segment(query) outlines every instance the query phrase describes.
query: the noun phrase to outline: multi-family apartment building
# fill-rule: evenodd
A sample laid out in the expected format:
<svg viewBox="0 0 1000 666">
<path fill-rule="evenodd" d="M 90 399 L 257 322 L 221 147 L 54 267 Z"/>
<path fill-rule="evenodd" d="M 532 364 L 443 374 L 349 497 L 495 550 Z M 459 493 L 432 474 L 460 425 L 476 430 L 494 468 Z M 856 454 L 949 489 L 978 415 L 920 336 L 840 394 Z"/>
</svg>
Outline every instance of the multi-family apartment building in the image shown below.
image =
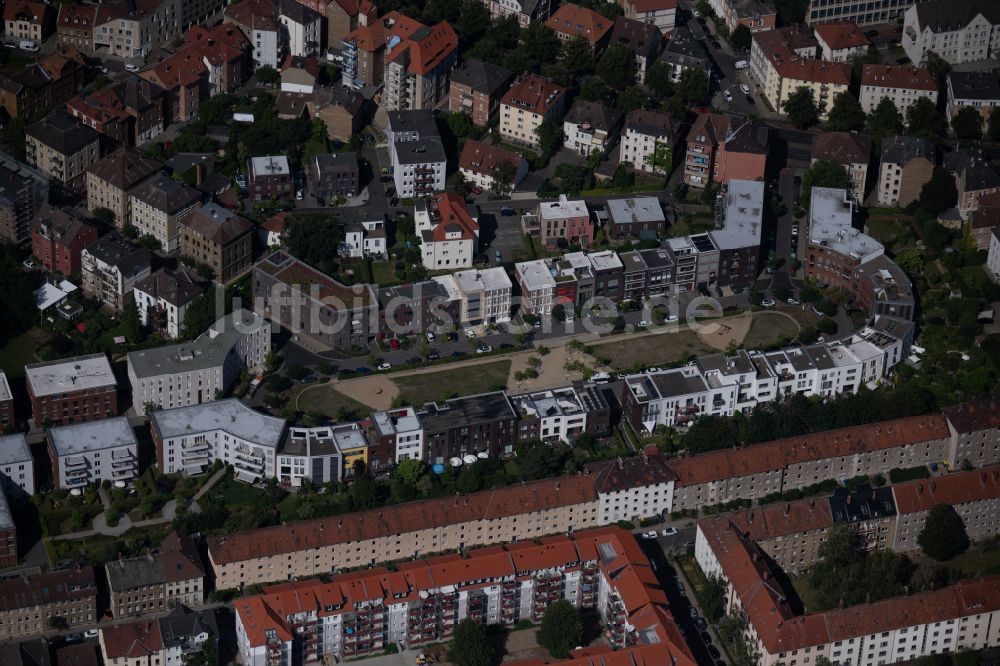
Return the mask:
<svg viewBox="0 0 1000 666">
<path fill-rule="evenodd" d="M 598 388 L 592 385 L 581 385 L 555 388 L 512 396 L 511 401 L 519 415 L 518 436 L 519 441 L 540 441 L 544 443 L 573 445 L 577 438 L 586 433 L 596 436 L 604 436 L 610 432 L 610 407 Z"/>
<path fill-rule="evenodd" d="M 839 20 L 819 24 L 814 26 L 814 34 L 820 50 L 820 57 L 824 60 L 834 62 L 849 62 L 856 58 L 867 54 L 872 45 L 870 40 L 857 23 L 850 20 Z"/>
<path fill-rule="evenodd" d="M 351 152 L 316 155 L 309 167 L 308 175 L 311 191 L 315 197 L 331 201 L 340 198 L 355 196 L 359 193 L 360 179 L 360 173 L 356 154 Z"/>
<path fill-rule="evenodd" d="M 712 113 L 699 114 L 688 133 L 684 169 L 684 181 L 690 186 L 703 188 L 715 183 L 727 184 L 730 179 L 763 180 L 770 148 L 770 129 L 748 119 Z"/>
<path fill-rule="evenodd" d="M 201 202 L 203 196 L 201 192 L 161 173 L 144 181 L 129 191 L 131 214 L 131 223 L 141 234 L 153 236 L 159 243 L 164 252 L 174 252 L 180 249 L 180 233 L 181 225 L 194 211 Z"/>
<path fill-rule="evenodd" d="M 621 112 L 596 102 L 591 102 L 580 99 L 574 103 L 563 119 L 563 127 L 564 147 L 582 156 L 590 156 L 595 152 L 603 156 L 609 151 L 616 141 L 622 117 Z"/>
<path fill-rule="evenodd" d="M 312 7 L 294 0 L 283 0 L 279 5 L 278 18 L 287 36 L 287 43 L 289 55 L 296 57 L 312 56 L 318 54 L 322 46 L 324 36 L 322 26 L 323 15 Z"/>
<path fill-rule="evenodd" d="M 354 258 L 373 257 L 387 257 L 386 217 L 384 213 L 369 211 L 362 209 L 341 209 L 341 227 L 343 238 L 338 249 L 338 255 L 342 257 Z"/>
<path fill-rule="evenodd" d="M 433 280 L 441 286 L 447 294 L 447 301 L 457 304 L 452 313 L 457 317 L 458 324 L 478 324 L 487 325 L 508 322 L 511 316 L 511 292 L 512 284 L 503 267 L 499 266 L 493 268 L 471 269 L 434 277 Z"/>
<path fill-rule="evenodd" d="M 105 353 L 26 365 L 25 370 L 26 386 L 32 406 L 32 417 L 37 427 L 47 424 L 61 425 L 105 419 L 118 414 L 117 381 Z"/>
<path fill-rule="evenodd" d="M 392 11 L 376 20 L 367 20 L 344 37 L 341 48 L 342 62 L 342 82 L 344 86 L 357 89 L 367 86 L 381 86 L 385 79 L 387 66 L 390 60 L 389 53 L 389 44 L 395 46 L 415 35 L 423 35 L 429 28 L 418 21 L 396 11 Z"/>
<path fill-rule="evenodd" d="M 876 240 L 852 226 L 854 208 L 850 195 L 844 189 L 813 187 L 810 199 L 809 220 L 805 262 L 805 272 L 823 285 L 833 285 L 851 289 L 856 268 L 884 254 L 884 246 Z"/>
<path fill-rule="evenodd" d="M 215 646 L 220 643 L 221 636 L 219 628 L 223 618 L 217 610 L 194 611 L 182 604 L 177 604 L 170 613 L 155 620 L 142 620 L 135 622 L 101 627 L 98 646 L 105 664 L 112 666 L 127 666 L 153 664 L 175 665 L 184 663 L 202 655 L 210 640 Z M 94 645 L 86 645 L 90 654 L 94 653 Z"/>
<path fill-rule="evenodd" d="M 9 640 L 41 634 L 50 629 L 50 618 L 57 617 L 64 619 L 70 627 L 91 626 L 97 622 L 97 600 L 98 592 L 93 568 L 88 566 L 31 575 L 17 575 L 6 579 L 0 591 L 0 637 Z"/>
<path fill-rule="evenodd" d="M 389 154 L 397 196 L 407 198 L 426 197 L 445 189 L 447 158 L 431 109 L 405 111 L 390 111 L 388 115 L 388 134 Z"/>
<path fill-rule="evenodd" d="M 753 32 L 772 30 L 776 27 L 777 12 L 774 3 L 759 0 L 711 0 L 710 5 L 714 13 L 723 20 L 731 34 L 740 25 L 744 25 Z"/>
<path fill-rule="evenodd" d="M 594 241 L 594 223 L 584 200 L 571 200 L 562 193 L 557 201 L 539 203 L 537 213 L 539 228 L 539 239 L 542 245 L 548 248 L 563 247 L 577 245 L 586 248 Z"/>
<path fill-rule="evenodd" d="M 0 104 L 12 118 L 19 117 L 29 121 L 45 115 L 54 109 L 60 108 L 68 100 L 80 92 L 84 85 L 85 69 L 82 57 L 75 49 L 65 49 L 44 57 L 37 62 L 14 69 L 7 69 L 0 73 Z"/>
<path fill-rule="evenodd" d="M 378 301 L 371 285 L 347 286 L 279 250 L 266 256 L 255 265 L 253 271 L 254 311 L 321 349 L 339 348 L 347 350 L 357 346 L 367 346 L 369 340 L 378 330 Z"/>
<path fill-rule="evenodd" d="M 32 224 L 32 255 L 39 259 L 41 266 L 50 272 L 57 272 L 67 276 L 78 274 L 81 269 L 81 254 L 84 248 L 98 239 L 97 228 L 82 221 L 65 210 L 45 205 L 36 215 Z"/>
<path fill-rule="evenodd" d="M 378 10 L 373 0 L 338 0 L 321 6 L 326 20 L 326 45 L 331 48 L 335 48 L 342 43 L 345 37 L 360 26 L 365 26 L 375 23 L 378 19 Z"/>
<path fill-rule="evenodd" d="M 906 136 L 894 136 L 883 140 L 877 193 L 878 201 L 882 205 L 904 207 L 918 199 L 922 187 L 931 178 L 935 162 L 934 148 L 926 139 Z"/>
<path fill-rule="evenodd" d="M 967 230 L 974 242 L 977 250 L 986 250 L 990 248 L 993 227 L 1000 227 L 1000 194 L 982 196 L 978 201 L 978 207 L 970 213 Z"/>
<path fill-rule="evenodd" d="M 0 370 L 0 431 L 6 432 L 14 427 L 15 420 L 13 396 L 9 382 L 5 373 Z"/>
<path fill-rule="evenodd" d="M 398 464 L 404 460 L 410 459 L 423 460 L 423 430 L 414 407 L 403 407 L 374 412 L 371 417 L 371 423 L 368 428 L 367 436 L 369 441 L 369 448 L 373 451 L 369 455 L 369 466 L 374 470 L 378 470 L 378 466 L 371 464 L 377 459 L 389 464 Z"/>
<path fill-rule="evenodd" d="M 659 200 L 654 197 L 632 197 L 632 198 L 608 200 L 607 207 L 609 218 L 606 228 L 610 237 L 617 239 L 622 239 L 632 237 L 655 238 L 665 229 L 666 222 L 664 213 Z"/>
<path fill-rule="evenodd" d="M 164 89 L 146 79 L 133 75 L 121 81 L 113 83 L 86 96 L 77 96 L 67 102 L 66 107 L 67 112 L 85 124 L 112 138 L 119 145 L 139 145 L 147 143 L 162 132 L 165 126 L 166 93 Z"/>
<path fill-rule="evenodd" d="M 829 22 L 844 21 L 851 21 L 861 26 L 883 25 L 896 22 L 911 4 L 910 0 L 875 0 L 865 3 L 857 3 L 846 0 L 810 0 L 807 5 L 805 15 L 805 21 L 807 25 L 812 26 Z"/>
<path fill-rule="evenodd" d="M 13 0 L 4 6 L 4 34 L 11 39 L 32 41 L 39 46 L 54 30 L 54 13 L 51 7 L 45 3 L 22 0 Z"/>
<path fill-rule="evenodd" d="M 549 314 L 555 306 L 562 306 L 568 313 L 576 308 L 587 309 L 595 305 L 595 299 L 607 299 L 615 304 L 623 298 L 623 262 L 617 255 L 609 251 L 590 253 L 576 252 L 567 254 L 562 257 L 518 263 L 515 267 L 515 273 L 522 292 L 522 308 L 534 315 Z"/>
<path fill-rule="evenodd" d="M 518 76 L 501 99 L 499 132 L 504 139 L 513 143 L 534 148 L 538 148 L 537 128 L 546 120 L 556 122 L 565 112 L 566 89 L 549 79 L 533 74 L 528 73 Z"/>
<path fill-rule="evenodd" d="M 670 67 L 670 77 L 673 82 L 678 82 L 684 71 L 691 70 L 704 72 L 706 78 L 710 78 L 714 67 L 712 58 L 702 40 L 696 39 L 687 25 L 681 25 L 672 31 L 663 52 L 658 61 Z"/>
<path fill-rule="evenodd" d="M 990 116 L 995 108 L 1000 107 L 1000 81 L 993 72 L 949 72 L 947 79 L 948 100 L 947 113 L 949 120 L 953 120 L 962 108 L 969 107 L 976 109 L 980 114 L 983 128 L 988 127 Z"/>
<path fill-rule="evenodd" d="M 219 319 L 207 331 L 191 342 L 130 352 L 127 357 L 127 371 L 132 390 L 132 406 L 137 414 L 145 414 L 157 408 L 166 409 L 209 402 L 220 399 L 238 378 L 242 369 L 259 370 L 264 367 L 266 355 L 271 351 L 271 326 L 258 315 L 241 308 Z"/>
<path fill-rule="evenodd" d="M 475 125 L 486 126 L 499 112 L 500 100 L 513 76 L 512 72 L 496 65 L 473 58 L 466 60 L 452 73 L 449 86 L 449 110 L 453 113 L 461 112 L 469 115 Z"/>
<path fill-rule="evenodd" d="M 97 7 L 93 5 L 86 5 L 74 3 L 59 3 L 56 23 L 57 43 L 62 48 L 74 48 L 82 52 L 86 52 L 92 49 L 94 23 L 97 13 Z"/>
<path fill-rule="evenodd" d="M 89 166 L 86 173 L 87 207 L 92 213 L 101 207 L 113 211 L 115 224 L 119 228 L 131 223 L 132 217 L 131 201 L 129 191 L 143 181 L 158 172 L 163 167 L 160 163 L 132 147 L 121 147 Z"/>
<path fill-rule="evenodd" d="M 634 56 L 636 83 L 644 83 L 647 69 L 656 59 L 660 52 L 664 41 L 661 32 L 656 26 L 644 21 L 618 16 L 615 20 L 609 38 L 609 44 L 623 46 L 629 49 Z"/>
<path fill-rule="evenodd" d="M 675 29 L 676 22 L 677 0 L 618 0 L 618 4 L 622 9 L 626 18 L 644 22 L 656 26 L 665 37 Z"/>
<path fill-rule="evenodd" d="M 118 232 L 107 234 L 85 248 L 81 253 L 82 289 L 84 294 L 112 307 L 117 312 L 121 312 L 125 306 L 127 299 L 131 297 L 136 283 L 151 273 L 152 252 L 144 248 L 139 248 L 126 241 Z"/>
<path fill-rule="evenodd" d="M 464 200 L 454 193 L 444 192 L 419 201 L 415 205 L 414 215 L 415 231 L 419 238 L 423 266 L 429 270 L 437 270 L 469 268 L 478 249 L 479 231 L 478 219 L 474 215 L 476 210 L 470 211 Z"/>
<path fill-rule="evenodd" d="M 17 529 L 7 497 L 4 492 L 0 492 L 0 566 L 5 568 L 16 566 L 19 559 L 17 543 Z"/>
<path fill-rule="evenodd" d="M 278 70 L 282 54 L 287 44 L 287 38 L 278 14 L 278 4 L 267 0 L 243 0 L 225 6 L 224 21 L 236 25 L 250 41 L 253 48 L 252 55 L 254 67 L 269 66 Z"/>
<path fill-rule="evenodd" d="M 672 170 L 677 153 L 679 135 L 675 122 L 669 113 L 652 110 L 637 109 L 628 113 L 625 118 L 620 140 L 619 164 L 626 164 L 637 170 L 658 175 L 664 175 Z"/>
<path fill-rule="evenodd" d="M 181 535 L 174 531 L 165 537 L 155 552 L 130 558 L 120 558 L 105 564 L 111 610 L 117 619 L 165 612 L 180 604 L 187 606 L 202 606 L 204 599 L 204 584 L 205 572 L 194 540 L 189 535 Z"/>
<path fill-rule="evenodd" d="M 920 550 L 919 538 L 931 510 L 938 505 L 950 505 L 960 517 L 970 541 L 977 542 L 993 539 L 1000 531 L 1000 523 L 996 518 L 997 507 L 1000 503 L 1000 468 L 989 467 L 981 469 L 956 473 L 934 478 L 896 485 L 892 488 L 899 514 L 892 546 L 895 551 Z"/>
<path fill-rule="evenodd" d="M 100 158 L 100 133 L 93 129 L 83 125 L 63 111 L 57 111 L 43 119 L 29 125 L 25 129 L 26 145 L 26 160 L 29 165 L 35 167 L 69 190 L 83 191 L 86 184 L 86 169 Z"/>
<path fill-rule="evenodd" d="M 97 421 L 85 422 L 51 428 L 47 432 L 47 450 L 51 462 L 54 487 L 60 489 L 84 488 L 89 484 L 98 483 L 107 480 L 119 487 L 124 487 L 138 476 L 138 441 L 126 415 Z"/>
<path fill-rule="evenodd" d="M 962 465 L 967 460 L 977 468 L 1000 462 L 1000 452 L 994 439 L 994 434 L 1000 426 L 1000 405 L 994 399 L 976 402 L 965 403 L 955 406 L 946 408 L 943 412 L 947 420 L 955 443 L 951 455 L 951 460 L 958 465 Z"/>
<path fill-rule="evenodd" d="M 520 153 L 495 145 L 469 138 L 465 142 L 459 160 L 459 170 L 463 175 L 467 183 L 485 190 L 509 192 L 516 188 L 528 173 L 528 162 Z M 503 182 L 497 182 L 498 175 L 502 174 L 496 168 L 505 162 L 513 168 L 511 178 Z"/>
<path fill-rule="evenodd" d="M 182 23 L 180 1 L 136 0 L 132 3 L 101 4 L 94 19 L 92 51 L 96 53 L 107 53 L 140 64 L 154 49 L 168 44 L 183 33 L 188 26 Z"/>
<path fill-rule="evenodd" d="M 510 16 L 515 17 L 520 27 L 525 28 L 533 22 L 543 21 L 549 16 L 550 4 L 549 0 L 481 0 L 482 4 L 488 9 L 492 18 L 502 18 Z"/>
<path fill-rule="evenodd" d="M 958 210 L 963 220 L 969 219 L 970 214 L 980 206 L 980 200 L 1000 191 L 1000 175 L 993 167 L 988 159 L 977 150 L 958 149 L 950 153 L 945 157 L 943 166 L 954 175 L 958 197 Z"/>
<path fill-rule="evenodd" d="M 817 135 L 813 140 L 811 164 L 821 160 L 835 162 L 843 167 L 848 176 L 850 194 L 856 204 L 860 205 L 865 199 L 868 181 L 868 170 L 871 157 L 871 140 L 866 136 L 851 132 L 825 132 Z"/>
<path fill-rule="evenodd" d="M 490 457 L 503 458 L 512 456 L 517 439 L 517 414 L 505 392 L 497 391 L 491 393 L 453 398 L 424 405 L 417 414 L 424 431 L 424 460 L 430 464 L 446 464 L 459 465 L 458 460 L 465 460 L 470 463 L 480 453 Z"/>
<path fill-rule="evenodd" d="M 205 287 L 195 280 L 184 266 L 176 270 L 162 267 L 136 283 L 133 289 L 133 297 L 137 307 L 141 323 L 156 331 L 161 331 L 170 339 L 178 339 L 185 330 L 184 325 L 186 309 L 191 302 L 205 292 Z"/>
<path fill-rule="evenodd" d="M 34 461 L 25 436 L 22 432 L 4 436 L 0 435 L 0 489 L 9 496 L 30 496 L 35 494 Z M 5 389 L 0 386 L 0 394 Z M 0 555 L 4 549 L 0 547 Z M 0 539 L 0 544 L 5 540 Z"/>
<path fill-rule="evenodd" d="M 290 199 L 293 195 L 293 180 L 287 157 L 282 155 L 264 156 L 250 158 L 249 167 L 249 176 L 251 196 L 256 201 Z"/>
<path fill-rule="evenodd" d="M 17 245 L 27 244 L 31 238 L 31 226 L 35 213 L 48 201 L 49 189 L 49 175 L 20 162 L 5 153 L 0 152 L 0 187 L 2 191 L 0 198 L 0 238 Z"/>
<path fill-rule="evenodd" d="M 810 91 L 816 104 L 820 118 L 825 119 L 837 95 L 848 91 L 851 80 L 851 66 L 846 63 L 825 61 L 803 56 L 795 46 L 795 28 L 783 28 L 754 33 L 749 66 L 750 75 L 774 111 L 783 112 L 785 103 L 791 94 L 804 87 Z"/>
<path fill-rule="evenodd" d="M 250 221 L 228 208 L 210 202 L 198 208 L 180 222 L 180 232 L 179 249 L 181 256 L 189 257 L 199 264 L 207 266 L 211 269 L 216 283 L 227 284 L 244 274 L 252 268 L 252 252 L 253 226 Z"/>
<path fill-rule="evenodd" d="M 675 257 L 669 247 L 661 247 L 620 253 L 619 257 L 623 265 L 623 297 L 625 301 L 639 302 L 661 296 L 674 288 L 674 279 Z"/>
<path fill-rule="evenodd" d="M 872 64 L 864 64 L 862 68 L 860 98 L 862 109 L 869 114 L 877 107 L 882 100 L 887 98 L 892 101 L 904 119 L 909 106 L 919 98 L 926 98 L 936 105 L 939 87 L 937 79 L 927 69 L 907 66 Z"/>
<path fill-rule="evenodd" d="M 390 39 L 386 48 L 382 95 L 386 110 L 432 109 L 448 96 L 450 76 L 456 60 L 458 44 L 457 36 L 449 23 L 443 21 L 432 27 L 423 26 L 417 31 L 398 41 Z"/>
<path fill-rule="evenodd" d="M 909 5 L 904 12 L 901 45 L 912 63 L 919 65 L 925 64 L 931 51 L 950 64 L 977 62 L 992 58 L 1000 44 L 1000 14 L 992 3 L 979 0 L 960 0 L 952 2 L 945 0 L 932 0 Z"/>
<path fill-rule="evenodd" d="M 248 482 L 277 477 L 277 455 L 286 431 L 284 420 L 259 413 L 235 398 L 228 399 L 153 411 L 150 415 L 150 432 L 156 451 L 157 466 L 166 473 L 182 472 L 189 475 L 200 474 L 217 461 L 233 466 L 238 479 Z"/>
<path fill-rule="evenodd" d="M 545 21 L 545 25 L 554 32 L 560 41 L 565 42 L 574 39 L 582 39 L 587 42 L 593 52 L 598 53 L 605 48 L 613 25 L 613 21 L 591 9 L 572 3 L 566 3 L 559 6 L 557 10 Z"/>
<path fill-rule="evenodd" d="M 359 92 L 342 86 L 326 87 L 317 86 L 313 88 L 312 98 L 308 105 L 310 115 L 323 121 L 327 128 L 329 137 L 340 141 L 349 142 L 354 135 L 359 134 L 365 125 L 366 119 L 365 109 L 366 105 L 365 98 Z M 334 2 L 331 6 L 338 4 Z"/>
</svg>

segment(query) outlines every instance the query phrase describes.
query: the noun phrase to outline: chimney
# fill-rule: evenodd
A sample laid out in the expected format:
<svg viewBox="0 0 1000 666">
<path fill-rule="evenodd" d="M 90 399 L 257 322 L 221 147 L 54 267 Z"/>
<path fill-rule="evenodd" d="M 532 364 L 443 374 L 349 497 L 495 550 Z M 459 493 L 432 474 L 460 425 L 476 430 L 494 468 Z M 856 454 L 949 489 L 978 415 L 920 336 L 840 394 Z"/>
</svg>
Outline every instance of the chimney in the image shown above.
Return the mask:
<svg viewBox="0 0 1000 666">
<path fill-rule="evenodd" d="M 788 516 L 790 512 L 790 504 L 786 502 L 784 509 L 784 516 Z"/>
</svg>

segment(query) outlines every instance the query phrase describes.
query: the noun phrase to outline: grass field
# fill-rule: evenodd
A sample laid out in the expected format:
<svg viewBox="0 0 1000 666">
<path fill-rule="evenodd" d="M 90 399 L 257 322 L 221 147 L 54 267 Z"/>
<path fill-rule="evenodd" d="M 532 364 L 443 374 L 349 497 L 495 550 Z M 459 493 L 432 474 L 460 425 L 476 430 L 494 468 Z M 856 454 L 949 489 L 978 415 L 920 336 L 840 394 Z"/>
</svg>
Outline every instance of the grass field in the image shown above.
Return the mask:
<svg viewBox="0 0 1000 666">
<path fill-rule="evenodd" d="M 885 217 L 873 217 L 867 221 L 868 233 L 881 242 L 894 254 L 906 248 L 915 246 L 917 238 L 911 227 L 903 220 L 897 220 Z"/>
<path fill-rule="evenodd" d="M 399 399 L 411 405 L 422 405 L 427 402 L 434 401 L 457 395 L 470 395 L 494 390 L 507 384 L 511 366 L 511 360 L 502 360 L 497 362 L 405 376 L 392 376 L 392 380 L 400 389 Z"/>
<path fill-rule="evenodd" d="M 608 358 L 614 370 L 625 370 L 653 365 L 668 365 L 684 360 L 690 356 L 715 353 L 717 350 L 702 342 L 694 332 L 684 329 L 676 332 L 642 336 L 625 336 L 614 342 L 594 345 L 594 355 Z"/>
<path fill-rule="evenodd" d="M 799 334 L 799 327 L 796 322 L 781 314 L 770 312 L 762 312 L 754 315 L 748 332 L 743 342 L 744 349 L 763 349 L 771 347 L 783 340 L 792 340 Z"/>
<path fill-rule="evenodd" d="M 328 385 L 314 385 L 301 392 L 297 402 L 297 408 L 305 413 L 316 412 L 323 414 L 335 420 L 354 420 L 362 418 L 371 411 L 366 406 Z"/>
<path fill-rule="evenodd" d="M 36 362 L 34 355 L 35 350 L 41 346 L 47 336 L 39 329 L 32 329 L 13 339 L 5 346 L 0 349 L 0 369 L 10 378 L 18 378 L 24 375 L 24 365 Z"/>
</svg>

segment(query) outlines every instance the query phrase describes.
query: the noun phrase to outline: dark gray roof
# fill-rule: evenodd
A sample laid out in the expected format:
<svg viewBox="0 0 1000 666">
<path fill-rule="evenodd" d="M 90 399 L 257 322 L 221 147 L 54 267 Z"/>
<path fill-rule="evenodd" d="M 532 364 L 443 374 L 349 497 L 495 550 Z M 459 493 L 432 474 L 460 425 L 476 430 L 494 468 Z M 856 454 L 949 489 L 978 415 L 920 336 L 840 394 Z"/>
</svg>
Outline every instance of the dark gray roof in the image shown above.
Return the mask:
<svg viewBox="0 0 1000 666">
<path fill-rule="evenodd" d="M 675 263 L 672 253 L 668 248 L 657 248 L 653 249 L 639 250 L 644 262 L 649 269 L 659 269 L 672 267 Z"/>
<path fill-rule="evenodd" d="M 453 72 L 451 80 L 455 83 L 468 86 L 473 90 L 485 93 L 491 96 L 496 96 L 505 89 L 513 76 L 512 72 L 502 67 L 473 58 L 469 58 L 460 67 Z"/>
<path fill-rule="evenodd" d="M 417 132 L 422 139 L 431 136 L 439 138 L 439 134 L 432 110 L 428 109 L 415 110 L 388 111 L 389 131 L 398 132 Z"/>
<path fill-rule="evenodd" d="M 39 638 L 31 640 L 20 642 L 17 647 L 17 654 L 13 659 L 13 666 L 51 666 L 51 646 L 48 638 Z"/>
<path fill-rule="evenodd" d="M 111 232 L 97 240 L 85 249 L 88 253 L 104 263 L 115 266 L 124 274 L 129 276 L 139 273 L 151 264 L 152 256 L 151 252 L 144 248 L 139 248 L 129 243 L 117 232 Z"/>
<path fill-rule="evenodd" d="M 725 143 L 727 152 L 749 153 L 766 155 L 769 151 L 770 143 L 771 128 L 765 125 L 748 121 L 741 124 L 726 137 Z"/>
<path fill-rule="evenodd" d="M 397 143 L 396 150 L 399 162 L 405 164 L 442 163 L 446 161 L 446 154 L 440 141 L 436 138 Z"/>
<path fill-rule="evenodd" d="M 967 72 L 952 71 L 948 75 L 948 82 L 949 90 L 953 100 L 969 99 L 974 100 L 1000 100 L 1000 79 L 991 71 Z"/>
<path fill-rule="evenodd" d="M 293 0 L 281 0 L 280 5 L 280 14 L 301 25 L 306 25 L 306 24 L 321 20 L 322 16 L 311 8 Z"/>
<path fill-rule="evenodd" d="M 895 136 L 883 141 L 881 161 L 899 164 L 905 164 L 914 159 L 921 157 L 934 162 L 934 153 L 932 145 L 926 139 L 906 136 Z"/>
<path fill-rule="evenodd" d="M 635 55 L 651 57 L 658 53 L 662 38 L 660 31 L 655 25 L 641 21 L 618 16 L 615 20 L 611 33 L 608 46 L 622 45 L 628 47 Z"/>
<path fill-rule="evenodd" d="M 666 112 L 651 110 L 637 109 L 628 113 L 625 120 L 625 129 L 632 129 L 646 135 L 666 136 L 673 137 L 675 133 L 675 124 L 671 115 Z"/>
<path fill-rule="evenodd" d="M 204 287 L 196 282 L 194 280 L 185 268 L 181 267 L 177 271 L 166 268 L 161 268 L 141 280 L 136 284 L 135 288 L 154 297 L 162 298 L 173 305 L 179 307 L 185 305 L 205 291 Z"/>
<path fill-rule="evenodd" d="M 178 647 L 182 648 L 188 645 L 200 634 L 205 633 L 210 637 L 219 638 L 219 629 L 215 610 L 194 611 L 183 604 L 179 604 L 166 616 L 159 619 L 160 631 L 165 648 Z"/>
<path fill-rule="evenodd" d="M 45 118 L 30 125 L 26 129 L 26 134 L 63 155 L 71 155 L 76 153 L 95 142 L 99 141 L 101 134 L 96 130 L 84 125 L 63 111 L 56 111 Z"/>
<path fill-rule="evenodd" d="M 589 123 L 593 128 L 610 132 L 620 123 L 622 116 L 621 112 L 601 104 L 580 99 L 575 102 L 565 117 L 565 122 L 577 124 Z"/>
<path fill-rule="evenodd" d="M 423 406 L 418 415 L 425 432 L 437 432 L 461 425 L 487 422 L 505 418 L 516 418 L 517 414 L 503 390 L 496 392 L 450 399 L 443 403 L 429 403 Z"/>
<path fill-rule="evenodd" d="M 671 34 L 670 39 L 661 57 L 665 61 L 683 66 L 708 66 L 711 62 L 709 54 L 703 42 L 695 38 L 689 28 L 685 26 L 678 26 Z"/>
<path fill-rule="evenodd" d="M 921 30 L 928 28 L 935 32 L 955 30 L 964 27 L 980 13 L 992 23 L 1000 23 L 1000 5 L 993 0 L 932 0 L 934 1 L 917 3 L 917 15 L 918 25 Z"/>
<path fill-rule="evenodd" d="M 417 302 L 435 298 L 448 298 L 448 292 L 441 284 L 433 280 L 429 280 L 424 282 L 379 288 L 377 295 L 381 308 L 385 310 L 393 299 L 404 299 L 408 302 Z"/>
<path fill-rule="evenodd" d="M 135 198 L 159 210 L 172 214 L 198 203 L 202 197 L 202 193 L 196 189 L 174 180 L 168 176 L 161 174 L 149 179 L 134 188 L 130 193 Z"/>
<path fill-rule="evenodd" d="M 317 155 L 315 161 L 320 173 L 331 171 L 335 172 L 352 171 L 357 171 L 359 168 L 356 154 L 352 152 L 344 152 L 342 153 Z"/>
<path fill-rule="evenodd" d="M 111 153 L 88 167 L 87 171 L 92 174 L 122 190 L 127 190 L 154 174 L 160 171 L 162 166 L 159 162 L 146 156 L 136 148 L 130 147 L 123 147 Z"/>
<path fill-rule="evenodd" d="M 867 521 L 875 518 L 896 515 L 896 510 L 893 491 L 891 487 L 885 487 L 873 489 L 867 486 L 862 486 L 853 491 L 849 491 L 844 488 L 839 488 L 834 491 L 834 495 L 829 498 L 830 509 L 835 523 Z"/>
</svg>

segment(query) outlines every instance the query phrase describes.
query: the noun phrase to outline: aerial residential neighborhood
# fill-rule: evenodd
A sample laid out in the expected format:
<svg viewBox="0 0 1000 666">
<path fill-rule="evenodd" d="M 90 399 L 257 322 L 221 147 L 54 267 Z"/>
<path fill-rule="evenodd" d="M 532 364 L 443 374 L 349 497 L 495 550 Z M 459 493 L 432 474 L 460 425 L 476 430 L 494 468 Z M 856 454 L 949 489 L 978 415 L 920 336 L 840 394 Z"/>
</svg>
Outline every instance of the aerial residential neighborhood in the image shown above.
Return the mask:
<svg viewBox="0 0 1000 666">
<path fill-rule="evenodd" d="M 0 84 L 0 666 L 330 666 L 334 664 L 482 666 L 986 666 L 1000 659 L 1000 4 L 990 0 L 350 0 L 10 0 L 3 7 Z"/>
</svg>

